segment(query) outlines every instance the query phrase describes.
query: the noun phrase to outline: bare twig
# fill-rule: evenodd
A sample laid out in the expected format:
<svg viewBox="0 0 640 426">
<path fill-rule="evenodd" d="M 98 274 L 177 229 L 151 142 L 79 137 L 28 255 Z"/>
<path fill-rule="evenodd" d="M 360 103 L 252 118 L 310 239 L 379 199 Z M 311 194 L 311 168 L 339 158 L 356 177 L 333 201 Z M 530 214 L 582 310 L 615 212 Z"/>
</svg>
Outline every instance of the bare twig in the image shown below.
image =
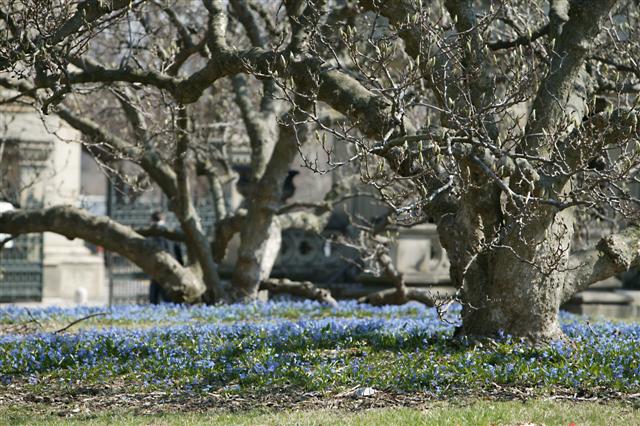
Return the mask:
<svg viewBox="0 0 640 426">
<path fill-rule="evenodd" d="M 108 315 L 104 312 L 100 312 L 102 313 L 96 313 L 85 316 L 74 321 L 70 323 L 64 327 L 53 332 L 54 334 L 58 334 L 63 332 L 75 325 L 81 322 L 95 317 Z"/>
</svg>

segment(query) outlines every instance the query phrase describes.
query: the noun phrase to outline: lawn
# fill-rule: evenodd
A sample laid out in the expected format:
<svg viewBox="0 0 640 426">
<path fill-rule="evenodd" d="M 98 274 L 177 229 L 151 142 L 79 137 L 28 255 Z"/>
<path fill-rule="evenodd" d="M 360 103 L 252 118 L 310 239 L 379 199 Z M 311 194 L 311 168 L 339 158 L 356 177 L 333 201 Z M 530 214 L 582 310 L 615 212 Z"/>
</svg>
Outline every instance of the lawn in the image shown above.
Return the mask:
<svg viewBox="0 0 640 426">
<path fill-rule="evenodd" d="M 44 410 L 38 414 L 38 425 L 79 424 L 110 425 L 272 425 L 294 424 L 299 425 L 433 425 L 494 425 L 498 424 L 521 425 L 539 424 L 552 425 L 627 425 L 640 424 L 640 412 L 631 405 L 619 403 L 600 403 L 588 402 L 577 403 L 545 401 L 509 402 L 480 401 L 465 404 L 433 403 L 419 408 L 383 408 L 354 411 L 314 410 L 294 411 L 254 410 L 237 413 L 222 412 L 172 413 L 141 414 L 123 410 L 111 410 L 94 413 L 87 412 L 69 413 Z M 0 408 L 0 421 L 13 425 L 33 425 L 34 411 L 25 407 L 15 408 Z"/>
<path fill-rule="evenodd" d="M 517 423 L 520 415 L 549 424 L 580 420 L 597 424 L 604 418 L 637 419 L 634 402 L 640 392 L 640 325 L 599 320 L 591 322 L 577 316 L 562 314 L 562 326 L 569 339 L 543 347 L 532 347 L 508 336 L 476 343 L 451 337 L 458 317 L 455 309 L 442 319 L 435 310 L 418 305 L 379 308 L 342 301 L 336 309 L 309 302 L 282 302 L 262 304 L 211 307 L 161 306 L 127 306 L 108 308 L 38 309 L 4 308 L 0 313 L 0 414 L 14 423 L 29 419 L 29 411 L 39 406 L 43 422 L 49 416 L 95 416 L 96 422 L 108 422 L 112 415 L 123 421 L 147 421 L 129 414 L 161 416 L 158 421 L 171 423 L 212 419 L 224 423 L 226 416 L 241 415 L 231 422 L 270 423 L 308 418 L 328 423 L 334 417 L 348 423 L 386 423 L 385 418 L 437 422 L 439 416 L 458 416 L 454 422 L 477 423 L 490 418 Z M 175 410 L 197 412 L 214 410 L 215 415 L 182 414 L 179 420 L 165 413 Z M 373 389 L 373 395 L 361 396 L 364 387 Z M 454 400 L 472 407 L 450 406 Z M 91 316 L 58 333 L 72 322 Z M 571 413 L 571 402 L 580 402 Z M 278 415 L 273 409 L 290 410 Z M 125 410 L 120 414 L 113 412 L 114 407 Z M 507 403 L 503 400 L 529 401 Z"/>
</svg>

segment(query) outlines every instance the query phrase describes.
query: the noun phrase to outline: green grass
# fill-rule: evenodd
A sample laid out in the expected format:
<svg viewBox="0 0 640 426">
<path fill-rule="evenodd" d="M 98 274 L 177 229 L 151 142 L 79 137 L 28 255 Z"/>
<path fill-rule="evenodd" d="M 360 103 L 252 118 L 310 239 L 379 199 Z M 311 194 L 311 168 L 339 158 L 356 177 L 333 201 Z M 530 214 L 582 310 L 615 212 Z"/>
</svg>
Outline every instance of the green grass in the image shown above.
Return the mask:
<svg viewBox="0 0 640 426">
<path fill-rule="evenodd" d="M 629 425 L 640 424 L 640 411 L 629 404 L 618 402 L 597 403 L 591 402 L 560 402 L 545 400 L 535 400 L 524 402 L 511 401 L 505 402 L 478 400 L 472 402 L 456 404 L 435 402 L 421 409 L 399 408 L 374 409 L 352 412 L 332 410 L 290 411 L 271 412 L 265 411 L 253 411 L 238 413 L 209 412 L 201 413 L 165 413 L 150 415 L 138 415 L 129 411 L 109 411 L 97 413 L 80 413 L 64 418 L 51 407 L 48 412 L 46 406 L 26 407 L 0 407 L 0 423 L 10 425 L 49 425 L 72 424 L 109 425 L 282 425 L 290 424 L 303 425 L 500 425 L 530 424 L 561 425 Z"/>
</svg>

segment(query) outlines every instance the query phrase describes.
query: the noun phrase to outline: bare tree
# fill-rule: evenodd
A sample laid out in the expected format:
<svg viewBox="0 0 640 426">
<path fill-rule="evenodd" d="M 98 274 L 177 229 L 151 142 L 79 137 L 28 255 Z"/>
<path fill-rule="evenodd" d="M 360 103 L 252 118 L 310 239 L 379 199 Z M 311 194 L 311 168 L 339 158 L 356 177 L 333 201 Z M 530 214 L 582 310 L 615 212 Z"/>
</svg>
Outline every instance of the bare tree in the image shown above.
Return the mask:
<svg viewBox="0 0 640 426">
<path fill-rule="evenodd" d="M 362 1 L 329 11 L 329 15 L 343 20 L 342 32 L 327 24 L 314 26 L 312 56 L 317 65 L 312 82 L 296 76 L 283 90 L 293 93 L 310 84 L 316 84 L 316 101 L 326 103 L 349 118 L 339 126 L 324 126 L 315 111 L 308 111 L 310 119 L 339 140 L 355 146 L 363 180 L 375 186 L 393 209 L 386 221 L 406 225 L 433 220 L 451 262 L 451 281 L 459 290 L 463 308 L 461 333 L 468 335 L 492 335 L 502 331 L 536 341 L 560 337 L 557 315 L 560 305 L 578 291 L 640 263 L 637 221 L 640 202 L 631 190 L 640 169 L 638 113 L 639 68 L 635 60 L 640 46 L 638 2 L 551 1 L 538 3 L 449 1 L 442 3 L 405 1 L 393 2 Z M 604 237 L 592 250 L 571 250 L 578 217 L 615 217 L 627 227 L 618 233 Z M 400 275 L 387 268 L 398 289 L 370 297 L 369 300 L 408 300 Z"/>
<path fill-rule="evenodd" d="M 640 10 L 636 1 L 563 0 L 546 2 L 434 1 L 321 1 L 285 0 L 280 4 L 206 0 L 189 2 L 123 1 L 40 2 L 36 12 L 63 19 L 45 19 L 7 9 L 32 2 L 9 2 L 2 13 L 8 42 L 1 49 L 0 69 L 20 63 L 19 71 L 28 83 L 3 80 L 4 85 L 16 88 L 25 96 L 38 97 L 40 107 L 70 108 L 62 99 L 92 85 L 159 91 L 177 110 L 176 128 L 186 121 L 179 116 L 198 104 L 211 87 L 230 77 L 253 151 L 267 154 L 253 158 L 254 190 L 244 219 L 233 215 L 227 223 L 241 223 L 240 265 L 234 274 L 235 298 L 252 298 L 269 269 L 267 260 L 277 227 L 283 171 L 316 130 L 320 144 L 325 134 L 350 147 L 352 156 L 333 158 L 329 149 L 327 170 L 347 162 L 358 166 L 364 181 L 376 188 L 392 209 L 386 221 L 406 225 L 433 220 L 451 261 L 451 280 L 460 291 L 464 308 L 462 334 L 489 335 L 503 331 L 537 341 L 559 337 L 558 312 L 560 304 L 576 292 L 639 263 L 637 220 L 638 204 L 628 186 L 638 180 L 640 154 L 638 150 L 639 31 Z M 619 215 L 630 226 L 601 240 L 593 250 L 572 251 L 576 215 L 585 213 L 603 216 Z M 159 48 L 126 40 L 114 46 L 112 60 L 98 62 L 90 53 L 103 40 L 111 40 L 108 29 L 133 21 Z M 175 209 L 187 238 L 199 238 L 200 231 L 188 208 L 178 155 L 174 161 Z M 204 241 L 198 247 L 203 276 L 214 277 L 214 264 L 207 265 Z M 172 25 L 156 28 L 158 13 L 166 13 Z M 7 232 L 13 219 L 5 214 L 0 220 L 0 231 Z M 176 135 L 176 146 L 190 146 L 184 130 Z M 324 111 L 340 112 L 340 120 L 327 120 Z M 208 287 L 217 295 L 216 279 L 205 279 Z M 255 91 L 254 79 L 261 80 L 261 94 Z M 164 46 L 161 40 L 177 40 Z M 311 160 L 308 166 L 322 170 Z"/>
<path fill-rule="evenodd" d="M 15 235 L 20 233 L 50 231 L 72 238 L 81 238 L 124 255 L 165 286 L 173 301 L 220 301 L 255 300 L 261 284 L 273 292 L 291 292 L 334 304 L 331 296 L 309 284 L 267 280 L 279 252 L 281 224 L 321 231 L 339 194 L 334 191 L 330 200 L 314 205 L 287 205 L 281 189 L 308 126 L 295 122 L 298 111 L 279 99 L 274 80 L 260 76 L 262 82 L 247 78 L 244 58 L 218 76 L 204 75 L 217 66 L 218 54 L 233 56 L 231 45 L 246 45 L 247 51 L 277 42 L 283 30 L 264 19 L 270 11 L 255 3 L 253 10 L 247 2 L 141 2 L 52 2 L 45 3 L 9 2 L 2 13 L 8 38 L 2 47 L 4 71 L 0 83 L 10 91 L 3 102 L 19 102 L 54 113 L 83 134 L 83 142 L 108 174 L 143 188 L 150 183 L 164 193 L 181 228 L 177 231 L 155 228 L 133 229 L 70 206 L 57 206 L 41 211 L 20 211 L 1 216 L 0 227 Z M 233 173 L 224 152 L 208 138 L 207 129 L 224 120 L 238 121 L 240 116 L 251 150 L 251 174 L 246 203 L 237 211 L 228 211 L 222 185 Z M 216 229 L 208 236 L 192 198 L 195 171 L 206 176 L 217 219 Z M 229 240 L 239 232 L 242 241 L 230 288 L 222 285 L 217 264 L 224 259 Z M 187 245 L 189 263 L 183 267 L 146 238 L 157 236 L 179 240 Z M 184 82 L 170 90 L 155 77 Z M 155 83 L 145 84 L 126 75 L 149 75 Z M 47 16 L 55 17 L 52 27 L 42 28 L 38 23 Z M 122 162 L 135 166 L 122 171 Z M 192 91 L 189 99 L 183 98 L 184 90 Z M 209 18 L 200 19 L 203 11 Z M 172 25 L 162 26 L 167 19 Z M 234 97 L 236 106 L 228 101 Z"/>
</svg>

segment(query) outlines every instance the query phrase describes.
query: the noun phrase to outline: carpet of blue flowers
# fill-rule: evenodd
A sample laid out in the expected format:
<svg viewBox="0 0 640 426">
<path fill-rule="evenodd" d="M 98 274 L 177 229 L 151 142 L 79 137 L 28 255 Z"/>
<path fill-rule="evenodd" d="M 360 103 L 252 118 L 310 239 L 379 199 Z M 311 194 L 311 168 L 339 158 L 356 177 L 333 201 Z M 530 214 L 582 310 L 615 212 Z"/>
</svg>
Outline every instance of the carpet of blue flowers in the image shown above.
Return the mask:
<svg viewBox="0 0 640 426">
<path fill-rule="evenodd" d="M 562 314 L 562 326 L 570 340 L 536 348 L 508 337 L 478 343 L 452 338 L 457 313 L 453 311 L 447 321 L 442 321 L 434 310 L 415 305 L 379 308 L 342 301 L 335 309 L 310 302 L 282 302 L 276 303 L 212 307 L 167 305 L 157 306 L 123 306 L 111 308 L 50 308 L 27 311 L 23 308 L 0 308 L 0 325 L 8 326 L 37 320 L 41 330 L 24 334 L 0 334 L 0 387 L 11 385 L 42 392 L 51 386 L 73 387 L 117 383 L 124 388 L 140 392 L 159 390 L 198 392 L 230 389 L 265 390 L 282 387 L 311 391 L 339 391 L 357 386 L 366 386 L 393 391 L 427 391 L 440 397 L 467 391 L 480 393 L 496 387 L 533 389 L 543 394 L 560 389 L 592 394 L 611 392 L 631 393 L 640 391 L 640 325 L 602 321 L 591 323 L 580 317 Z M 49 323 L 62 324 L 99 312 L 107 312 L 104 316 L 89 319 L 62 333 L 43 331 Z"/>
</svg>

